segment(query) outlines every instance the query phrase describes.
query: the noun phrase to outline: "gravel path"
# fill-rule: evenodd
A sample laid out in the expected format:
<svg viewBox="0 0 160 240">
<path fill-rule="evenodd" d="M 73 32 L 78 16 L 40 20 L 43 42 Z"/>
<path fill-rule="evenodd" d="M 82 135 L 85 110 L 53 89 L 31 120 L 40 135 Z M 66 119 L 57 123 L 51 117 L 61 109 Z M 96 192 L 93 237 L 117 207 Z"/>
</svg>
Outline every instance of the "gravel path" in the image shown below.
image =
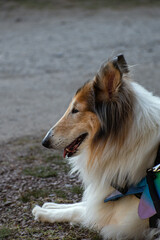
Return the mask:
<svg viewBox="0 0 160 240">
<path fill-rule="evenodd" d="M 160 8 L 156 7 L 146 8 L 143 7 L 131 9 L 119 10 L 100 9 L 96 10 L 82 9 L 44 10 L 37 10 L 20 8 L 10 11 L 0 9 L 0 142 L 7 141 L 11 138 L 19 137 L 25 135 L 30 134 L 34 135 L 42 131 L 46 132 L 63 113 L 71 98 L 78 87 L 85 81 L 92 77 L 99 67 L 101 63 L 109 57 L 122 52 L 130 65 L 136 65 L 132 70 L 135 79 L 157 94 L 160 94 L 159 74 L 160 64 Z"/>
</svg>

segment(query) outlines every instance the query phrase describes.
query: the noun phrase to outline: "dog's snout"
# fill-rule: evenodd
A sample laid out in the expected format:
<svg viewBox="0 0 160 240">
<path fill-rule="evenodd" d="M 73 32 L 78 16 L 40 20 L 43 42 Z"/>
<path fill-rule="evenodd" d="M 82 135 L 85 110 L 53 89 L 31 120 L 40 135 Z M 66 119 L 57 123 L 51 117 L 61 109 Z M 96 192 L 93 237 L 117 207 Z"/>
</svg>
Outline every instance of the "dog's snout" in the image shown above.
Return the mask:
<svg viewBox="0 0 160 240">
<path fill-rule="evenodd" d="M 51 141 L 52 131 L 50 130 L 47 134 L 42 141 L 42 145 L 47 148 L 51 148 Z"/>
</svg>

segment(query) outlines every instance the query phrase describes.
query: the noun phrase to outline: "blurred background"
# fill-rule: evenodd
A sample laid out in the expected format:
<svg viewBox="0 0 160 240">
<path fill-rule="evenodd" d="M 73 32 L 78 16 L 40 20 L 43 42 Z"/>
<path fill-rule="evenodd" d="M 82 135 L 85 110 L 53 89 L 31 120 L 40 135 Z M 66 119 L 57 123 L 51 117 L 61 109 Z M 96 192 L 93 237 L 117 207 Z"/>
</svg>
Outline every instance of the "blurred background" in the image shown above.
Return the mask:
<svg viewBox="0 0 160 240">
<path fill-rule="evenodd" d="M 80 181 L 74 174 L 70 178 L 68 162 L 62 158 L 62 153 L 45 150 L 41 145 L 42 139 L 47 132 L 63 114 L 77 89 L 86 81 L 92 78 L 104 61 L 120 53 L 124 54 L 130 68 L 132 78 L 160 97 L 160 0 L 61 0 L 0 0 L 0 217 L 0 239 L 11 240 L 20 239 L 31 240 L 102 240 L 98 234 L 92 231 L 66 223 L 60 224 L 46 224 L 35 221 L 31 213 L 36 203 L 42 206 L 43 202 L 70 203 L 80 201 L 83 191 Z"/>
<path fill-rule="evenodd" d="M 61 117 L 69 103 L 77 88 L 81 86 L 85 81 L 92 78 L 102 63 L 109 58 L 119 53 L 123 53 L 131 69 L 133 79 L 141 83 L 148 89 L 157 94 L 160 94 L 159 74 L 160 64 L 160 0 L 109 0 L 101 0 L 97 1 L 93 0 L 19 0 L 12 1 L 8 0 L 0 0 L 0 142 L 21 136 L 38 134 L 46 131 Z"/>
</svg>

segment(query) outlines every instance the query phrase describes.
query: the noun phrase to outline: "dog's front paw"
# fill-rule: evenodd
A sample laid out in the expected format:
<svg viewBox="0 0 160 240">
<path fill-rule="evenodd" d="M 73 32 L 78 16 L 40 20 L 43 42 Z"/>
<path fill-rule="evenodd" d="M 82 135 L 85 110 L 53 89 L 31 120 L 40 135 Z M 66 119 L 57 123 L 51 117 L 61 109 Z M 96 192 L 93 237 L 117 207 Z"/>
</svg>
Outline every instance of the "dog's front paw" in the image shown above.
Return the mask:
<svg viewBox="0 0 160 240">
<path fill-rule="evenodd" d="M 43 209 L 37 205 L 37 207 L 36 205 L 32 211 L 33 216 L 34 215 L 36 221 L 46 222 L 48 219 L 47 220 L 48 212 L 44 209 Z"/>
</svg>

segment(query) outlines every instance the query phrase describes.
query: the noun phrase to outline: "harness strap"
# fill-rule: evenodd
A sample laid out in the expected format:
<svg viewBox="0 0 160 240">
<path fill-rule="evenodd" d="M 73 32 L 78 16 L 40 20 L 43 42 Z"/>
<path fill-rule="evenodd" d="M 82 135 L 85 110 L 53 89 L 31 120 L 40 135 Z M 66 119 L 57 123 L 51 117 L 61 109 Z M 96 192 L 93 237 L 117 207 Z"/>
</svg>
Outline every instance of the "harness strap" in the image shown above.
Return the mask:
<svg viewBox="0 0 160 240">
<path fill-rule="evenodd" d="M 155 215 L 149 218 L 149 224 L 150 228 L 157 228 L 157 223 L 158 217 L 156 213 Z"/>
<path fill-rule="evenodd" d="M 110 185 L 114 188 L 119 192 L 124 195 L 128 192 L 128 187 L 126 183 L 125 187 L 123 187 L 113 184 Z"/>
<path fill-rule="evenodd" d="M 151 228 L 157 228 L 157 222 L 160 217 L 160 201 L 159 197 L 155 188 L 154 181 L 153 173 L 151 177 L 151 174 L 146 174 L 148 175 L 146 179 L 147 179 L 147 183 L 148 183 L 150 194 L 152 198 L 155 208 L 157 212 L 157 214 L 156 214 L 150 218 L 149 219 L 149 224 Z M 160 164 L 160 146 L 159 146 L 157 154 L 155 161 L 155 165 L 156 165 Z"/>
<path fill-rule="evenodd" d="M 159 146 L 156 157 L 154 164 L 155 166 L 159 164 L 160 164 L 160 146 Z"/>
<path fill-rule="evenodd" d="M 149 189 L 150 194 L 155 208 L 157 213 L 158 218 L 160 218 L 160 199 L 158 195 L 157 190 L 156 190 L 154 181 L 156 177 L 152 171 L 153 170 L 149 170 L 148 169 L 146 178 Z"/>
</svg>

